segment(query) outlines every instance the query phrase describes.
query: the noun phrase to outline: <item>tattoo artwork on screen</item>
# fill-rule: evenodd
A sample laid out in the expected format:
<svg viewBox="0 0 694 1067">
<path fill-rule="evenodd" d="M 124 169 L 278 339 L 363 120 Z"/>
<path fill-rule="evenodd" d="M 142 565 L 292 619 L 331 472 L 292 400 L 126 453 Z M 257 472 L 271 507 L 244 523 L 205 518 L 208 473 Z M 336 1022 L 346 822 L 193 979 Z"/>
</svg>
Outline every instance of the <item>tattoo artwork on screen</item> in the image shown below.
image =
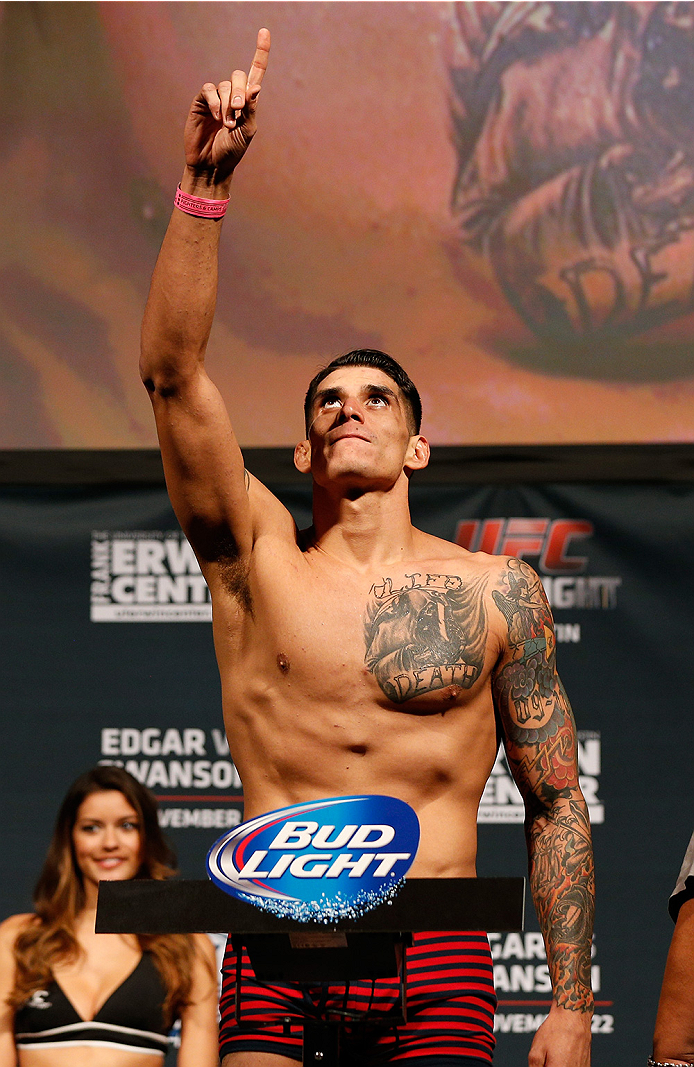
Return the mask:
<svg viewBox="0 0 694 1067">
<path fill-rule="evenodd" d="M 628 339 L 692 310 L 694 303 L 694 140 L 693 77 L 694 5 L 673 3 L 518 3 L 506 0 L 499 3 L 452 5 L 457 47 L 451 66 L 454 134 L 458 165 L 452 201 L 462 243 L 480 252 L 490 265 L 506 298 L 543 344 L 514 349 L 514 358 L 533 366 L 587 377 L 668 380 L 692 366 L 683 342 L 656 346 L 644 368 L 644 350 L 626 345 Z M 596 338 L 613 342 L 596 346 Z"/>
<path fill-rule="evenodd" d="M 507 625 L 510 655 L 494 676 L 495 702 L 501 717 L 508 761 L 526 802 L 529 816 L 526 822 L 531 864 L 531 883 L 538 916 L 547 944 L 555 1000 L 564 1007 L 580 1011 L 591 1011 L 590 960 L 593 907 L 593 867 L 590 829 L 586 805 L 579 793 L 575 729 L 570 704 L 556 671 L 554 629 L 543 587 L 537 575 L 521 560 L 509 559 L 499 588 L 491 594 Z"/>
<path fill-rule="evenodd" d="M 391 579 L 386 577 L 372 586 L 365 616 L 366 665 L 376 678 L 382 690 L 393 702 L 401 704 L 413 698 L 451 686 L 469 689 L 479 677 L 484 660 L 487 632 L 484 592 L 486 576 L 466 583 L 457 575 L 414 573 L 406 576 L 403 585 L 394 587 Z"/>
</svg>

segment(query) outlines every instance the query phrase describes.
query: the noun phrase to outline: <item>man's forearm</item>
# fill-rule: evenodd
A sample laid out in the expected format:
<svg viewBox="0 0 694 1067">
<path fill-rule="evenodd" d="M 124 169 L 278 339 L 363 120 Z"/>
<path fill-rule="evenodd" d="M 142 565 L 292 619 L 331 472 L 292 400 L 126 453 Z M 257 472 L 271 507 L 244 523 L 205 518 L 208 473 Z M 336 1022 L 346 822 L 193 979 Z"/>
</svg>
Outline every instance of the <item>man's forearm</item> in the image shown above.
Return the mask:
<svg viewBox="0 0 694 1067">
<path fill-rule="evenodd" d="M 694 1064 L 694 898 L 682 904 L 671 943 L 664 975 L 654 1033 L 654 1060 L 661 1061 L 680 1061 Z"/>
<path fill-rule="evenodd" d="M 546 945 L 555 1001 L 558 1006 L 579 1012 L 590 1012 L 593 1007 L 590 966 L 594 907 L 594 881 L 592 848 L 589 819 L 585 802 L 580 794 L 574 798 L 558 797 L 550 808 L 534 813 L 527 822 L 531 890 Z"/>
<path fill-rule="evenodd" d="M 155 268 L 142 330 L 141 375 L 153 398 L 158 391 L 172 396 L 179 384 L 198 369 L 204 355 L 214 315 L 217 289 L 217 263 L 221 218 L 201 218 L 175 208 Z M 236 68 L 230 79 L 217 83 L 205 82 L 190 107 L 183 135 L 183 145 L 186 164 L 181 183 L 182 193 L 205 200 L 227 200 L 234 170 L 243 157 L 256 132 L 256 107 L 270 47 L 270 34 L 266 28 L 260 28 L 255 53 L 248 75 Z"/>
<path fill-rule="evenodd" d="M 174 209 L 154 272 L 142 328 L 141 375 L 146 382 L 160 378 L 173 380 L 190 372 L 203 358 L 215 312 L 218 269 L 218 248 L 222 222 L 214 219 L 202 219 Z M 181 183 L 182 190 L 196 196 L 219 200 L 227 198 L 231 175 L 221 184 L 195 177 L 187 170 Z"/>
</svg>

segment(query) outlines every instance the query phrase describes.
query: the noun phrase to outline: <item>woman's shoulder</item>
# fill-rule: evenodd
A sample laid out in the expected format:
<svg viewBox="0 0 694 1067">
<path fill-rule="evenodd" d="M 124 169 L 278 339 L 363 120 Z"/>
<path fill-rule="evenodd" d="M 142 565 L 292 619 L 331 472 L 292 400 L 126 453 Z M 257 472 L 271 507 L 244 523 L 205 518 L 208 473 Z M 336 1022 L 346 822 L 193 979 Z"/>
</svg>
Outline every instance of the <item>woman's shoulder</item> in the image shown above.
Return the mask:
<svg viewBox="0 0 694 1067">
<path fill-rule="evenodd" d="M 37 916 L 32 913 L 20 913 L 9 917 L 0 923 L 0 945 L 13 945 L 17 937 L 25 930 L 37 921 Z"/>
<path fill-rule="evenodd" d="M 15 959 L 15 948 L 18 937 L 36 921 L 36 916 L 31 913 L 24 913 L 11 916 L 0 923 L 0 969 L 4 975 L 7 969 L 12 967 Z"/>
</svg>

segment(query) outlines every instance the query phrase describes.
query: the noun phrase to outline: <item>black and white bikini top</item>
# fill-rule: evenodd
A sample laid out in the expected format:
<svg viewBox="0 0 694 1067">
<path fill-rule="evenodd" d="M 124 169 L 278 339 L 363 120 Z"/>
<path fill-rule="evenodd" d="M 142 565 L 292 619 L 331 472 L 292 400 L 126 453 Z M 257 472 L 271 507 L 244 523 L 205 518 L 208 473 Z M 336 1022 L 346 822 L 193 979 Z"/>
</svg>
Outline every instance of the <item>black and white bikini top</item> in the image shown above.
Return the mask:
<svg viewBox="0 0 694 1067">
<path fill-rule="evenodd" d="M 162 1055 L 167 1052 L 169 1027 L 165 1026 L 162 1009 L 166 993 L 161 977 L 149 953 L 143 953 L 136 967 L 106 1001 L 93 1020 L 86 1021 L 81 1018 L 56 981 L 52 981 L 47 989 L 34 992 L 30 999 L 15 1013 L 15 1042 L 17 1048 L 54 1048 L 83 1046 L 116 1048 L 135 1052 Z"/>
</svg>

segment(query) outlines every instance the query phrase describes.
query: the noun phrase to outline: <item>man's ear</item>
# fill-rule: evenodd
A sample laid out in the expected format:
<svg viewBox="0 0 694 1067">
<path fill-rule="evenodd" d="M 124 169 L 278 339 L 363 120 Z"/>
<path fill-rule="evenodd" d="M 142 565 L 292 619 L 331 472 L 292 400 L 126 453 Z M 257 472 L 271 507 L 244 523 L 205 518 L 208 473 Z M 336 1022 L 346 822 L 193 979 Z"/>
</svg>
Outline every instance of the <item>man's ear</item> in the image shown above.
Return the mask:
<svg viewBox="0 0 694 1067">
<path fill-rule="evenodd" d="M 297 444 L 294 451 L 294 463 L 296 468 L 300 473 L 305 474 L 309 473 L 311 468 L 311 448 L 309 440 L 304 440 Z"/>
<path fill-rule="evenodd" d="M 430 457 L 430 447 L 426 438 L 420 435 L 411 437 L 406 456 L 404 466 L 405 470 L 413 471 L 423 469 L 428 465 Z"/>
</svg>

